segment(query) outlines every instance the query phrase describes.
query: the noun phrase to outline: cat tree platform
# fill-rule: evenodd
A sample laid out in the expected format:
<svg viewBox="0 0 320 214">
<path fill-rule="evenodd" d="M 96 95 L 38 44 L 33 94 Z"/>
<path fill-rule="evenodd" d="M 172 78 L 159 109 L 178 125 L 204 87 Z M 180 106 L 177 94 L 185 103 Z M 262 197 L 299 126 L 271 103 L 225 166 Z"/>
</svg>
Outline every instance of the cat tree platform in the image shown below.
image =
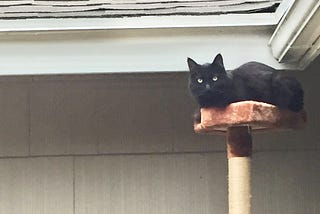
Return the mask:
<svg viewBox="0 0 320 214">
<path fill-rule="evenodd" d="M 286 130 L 303 128 L 306 123 L 306 112 L 303 110 L 299 112 L 294 112 L 287 110 L 277 108 L 276 106 L 264 103 L 252 101 L 242 101 L 244 102 L 233 103 L 225 108 L 201 108 L 201 123 L 194 124 L 194 129 L 196 133 L 216 134 L 221 134 L 225 133 L 227 137 L 227 145 L 229 193 L 229 214 L 251 214 L 251 196 L 250 177 L 252 142 L 251 132 L 254 131 L 262 132 Z"/>
<path fill-rule="evenodd" d="M 302 128 L 305 124 L 306 120 L 306 111 L 295 112 L 280 109 L 273 105 L 265 103 L 252 101 L 242 101 L 244 102 L 231 103 L 228 107 L 224 108 L 201 108 L 201 123 L 197 124 L 194 124 L 194 128 L 195 132 L 200 133 L 211 133 L 215 134 L 220 133 L 225 133 L 229 127 L 238 126 L 250 126 L 253 131 L 273 131 L 296 129 Z"/>
</svg>

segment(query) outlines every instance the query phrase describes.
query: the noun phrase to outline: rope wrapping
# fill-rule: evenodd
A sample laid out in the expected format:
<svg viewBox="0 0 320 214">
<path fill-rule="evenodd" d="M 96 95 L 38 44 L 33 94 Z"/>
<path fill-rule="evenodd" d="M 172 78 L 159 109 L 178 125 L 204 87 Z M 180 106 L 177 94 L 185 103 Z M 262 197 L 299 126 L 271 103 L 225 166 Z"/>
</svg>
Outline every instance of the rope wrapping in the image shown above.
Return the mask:
<svg viewBox="0 0 320 214">
<path fill-rule="evenodd" d="M 251 198 L 250 177 L 250 173 L 251 157 L 233 157 L 228 159 L 228 163 L 229 185 L 229 214 L 251 214 Z"/>
<path fill-rule="evenodd" d="M 229 127 L 227 131 L 227 145 L 228 167 L 228 172 L 229 180 L 228 178 L 229 206 L 229 214 L 251 214 L 251 197 L 250 178 L 251 156 L 252 150 L 252 146 L 251 127 L 247 126 L 236 126 L 234 127 Z"/>
</svg>

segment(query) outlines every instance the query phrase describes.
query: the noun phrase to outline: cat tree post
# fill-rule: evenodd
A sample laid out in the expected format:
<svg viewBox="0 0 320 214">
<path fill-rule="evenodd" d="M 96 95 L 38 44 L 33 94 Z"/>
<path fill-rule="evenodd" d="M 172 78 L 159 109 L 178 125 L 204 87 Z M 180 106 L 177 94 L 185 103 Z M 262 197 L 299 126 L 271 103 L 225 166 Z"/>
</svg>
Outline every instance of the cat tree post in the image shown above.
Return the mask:
<svg viewBox="0 0 320 214">
<path fill-rule="evenodd" d="M 234 214 L 238 213 L 245 214 L 250 214 L 251 202 L 250 204 L 251 192 L 250 177 L 251 162 L 252 144 L 251 131 L 251 127 L 247 126 L 234 126 L 227 128 L 227 146 L 228 168 L 228 178 L 229 206 L 229 213 Z"/>
<path fill-rule="evenodd" d="M 226 134 L 227 138 L 228 175 L 229 209 L 229 214 L 251 214 L 251 189 L 250 180 L 252 144 L 251 133 L 253 131 L 267 132 L 267 131 L 295 129 L 303 127 L 306 121 L 306 111 L 294 112 L 287 110 L 282 110 L 272 105 L 264 103 L 252 101 L 242 101 L 244 102 L 233 103 L 225 108 L 201 108 L 201 123 L 193 125 L 196 133 L 219 134 Z"/>
</svg>

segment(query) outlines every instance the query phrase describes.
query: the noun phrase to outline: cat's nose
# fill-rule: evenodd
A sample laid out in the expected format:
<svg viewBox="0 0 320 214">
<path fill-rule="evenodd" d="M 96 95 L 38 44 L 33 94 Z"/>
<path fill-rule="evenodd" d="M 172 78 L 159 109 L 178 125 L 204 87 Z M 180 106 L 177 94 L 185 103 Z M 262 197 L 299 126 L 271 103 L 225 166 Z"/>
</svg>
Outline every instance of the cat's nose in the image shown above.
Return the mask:
<svg viewBox="0 0 320 214">
<path fill-rule="evenodd" d="M 206 89 L 210 89 L 210 85 L 208 84 L 205 85 Z"/>
</svg>

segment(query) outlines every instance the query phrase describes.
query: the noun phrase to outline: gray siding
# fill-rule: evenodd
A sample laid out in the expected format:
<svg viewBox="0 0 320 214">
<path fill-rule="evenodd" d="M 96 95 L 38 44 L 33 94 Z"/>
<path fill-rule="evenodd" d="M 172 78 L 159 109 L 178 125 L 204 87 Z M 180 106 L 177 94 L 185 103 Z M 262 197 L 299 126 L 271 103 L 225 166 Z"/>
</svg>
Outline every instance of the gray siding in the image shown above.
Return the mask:
<svg viewBox="0 0 320 214">
<path fill-rule="evenodd" d="M 87 213 L 92 214 L 110 213 L 115 214 L 162 214 L 227 213 L 227 179 L 225 149 L 225 142 L 222 136 L 195 135 L 193 132 L 191 115 L 195 106 L 188 94 L 186 87 L 186 73 L 163 74 L 140 74 L 64 76 L 0 77 L 0 213 L 13 214 L 48 214 L 52 213 L 81 214 Z M 280 133 L 259 134 L 254 136 L 254 150 L 252 166 L 253 213 L 292 214 L 320 214 L 319 196 L 320 144 L 319 123 L 320 119 L 318 94 L 319 88 L 318 61 L 306 71 L 293 73 L 303 82 L 306 94 L 306 109 L 309 115 L 308 126 L 303 130 Z"/>
</svg>

